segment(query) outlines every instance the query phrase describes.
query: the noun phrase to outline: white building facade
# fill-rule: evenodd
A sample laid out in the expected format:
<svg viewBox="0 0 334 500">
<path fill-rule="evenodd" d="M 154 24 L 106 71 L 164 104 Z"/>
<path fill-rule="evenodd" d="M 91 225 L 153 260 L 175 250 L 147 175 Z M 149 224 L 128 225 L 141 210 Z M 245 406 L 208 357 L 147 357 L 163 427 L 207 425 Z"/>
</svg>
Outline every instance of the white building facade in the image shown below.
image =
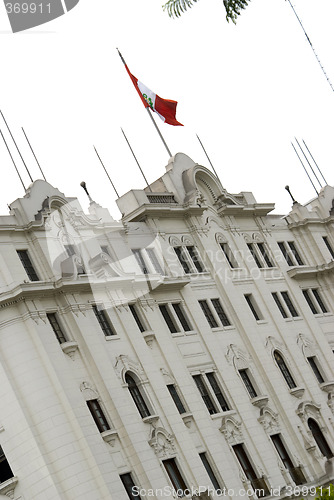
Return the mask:
<svg viewBox="0 0 334 500">
<path fill-rule="evenodd" d="M 133 190 L 116 200 L 123 215 L 120 223 L 114 220 L 107 210 L 92 201 L 86 215 L 76 199 L 69 198 L 45 181 L 35 181 L 24 196 L 11 204 L 9 215 L 0 217 L 0 394 L 0 495 L 23 500 L 125 500 L 133 498 L 284 498 L 293 495 L 305 498 L 315 493 L 315 486 L 327 487 L 334 478 L 334 278 L 334 187 L 324 186 L 318 197 L 304 206 L 295 202 L 287 217 L 271 214 L 274 204 L 257 203 L 251 193 L 229 194 L 211 172 L 180 153 L 171 158 L 163 176 L 144 190 Z"/>
</svg>

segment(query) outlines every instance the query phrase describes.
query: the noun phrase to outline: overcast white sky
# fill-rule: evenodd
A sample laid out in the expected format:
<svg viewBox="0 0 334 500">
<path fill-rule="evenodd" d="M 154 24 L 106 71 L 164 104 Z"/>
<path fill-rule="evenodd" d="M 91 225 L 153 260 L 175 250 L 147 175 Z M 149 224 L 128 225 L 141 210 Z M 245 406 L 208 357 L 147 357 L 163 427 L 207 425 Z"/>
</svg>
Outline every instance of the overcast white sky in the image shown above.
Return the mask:
<svg viewBox="0 0 334 500">
<path fill-rule="evenodd" d="M 334 95 L 321 70 L 288 2 L 284 0 L 252 0 L 235 25 L 226 22 L 223 0 L 202 0 L 179 19 L 171 20 L 161 8 L 162 0 L 81 0 L 73 10 L 56 20 L 27 32 L 11 34 L 4 4 L 0 5 L 1 76 L 0 83 L 1 108 L 21 148 L 34 180 L 41 177 L 21 131 L 21 125 L 25 128 L 48 181 L 69 196 L 78 197 L 87 211 L 88 200 L 79 184 L 84 179 L 93 199 L 110 210 L 116 219 L 120 214 L 114 202 L 116 196 L 93 150 L 95 144 L 119 193 L 144 188 L 145 184 L 121 133 L 123 128 L 149 181 L 153 181 L 165 172 L 168 156 L 127 75 L 115 48 L 119 47 L 132 73 L 160 96 L 178 101 L 177 118 L 185 127 L 174 127 L 164 124 L 157 116 L 157 122 L 172 153 L 183 152 L 202 165 L 209 165 L 196 137 L 200 137 L 223 184 L 229 192 L 252 191 L 258 202 L 276 202 L 276 212 L 283 214 L 290 210 L 291 200 L 283 187 L 288 183 L 296 200 L 304 203 L 316 195 L 290 144 L 294 137 L 305 140 L 329 184 L 333 184 L 334 143 L 333 138 Z M 334 1 L 315 0 L 293 0 L 294 5 L 330 79 L 334 85 Z M 25 194 L 2 141 L 0 155 L 2 173 L 0 214 L 8 213 L 7 204 Z M 30 181 L 12 146 L 13 152 L 27 187 Z M 8 139 L 4 123 L 0 127 Z"/>
</svg>

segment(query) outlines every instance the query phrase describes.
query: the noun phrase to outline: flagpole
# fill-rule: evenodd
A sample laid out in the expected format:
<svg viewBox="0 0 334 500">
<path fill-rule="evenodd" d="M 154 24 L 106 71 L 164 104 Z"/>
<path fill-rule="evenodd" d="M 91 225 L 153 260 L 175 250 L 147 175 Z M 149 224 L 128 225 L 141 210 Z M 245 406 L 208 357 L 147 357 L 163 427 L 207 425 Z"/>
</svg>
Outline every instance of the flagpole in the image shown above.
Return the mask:
<svg viewBox="0 0 334 500">
<path fill-rule="evenodd" d="M 202 142 L 197 134 L 196 135 L 198 140 L 209 162 L 213 171 L 222 187 L 223 188 L 222 184 L 218 175 L 207 153 L 204 147 Z"/>
<path fill-rule="evenodd" d="M 150 111 L 150 106 L 141 93 L 137 85 L 135 84 L 133 75 L 131 73 L 123 57 L 118 48 L 116 49 L 121 59 L 130 78 L 135 87 L 136 90 L 140 97 L 140 98 L 150 117 L 158 134 L 166 149 L 169 156 L 170 158 L 172 155 L 160 131 Z"/>
<path fill-rule="evenodd" d="M 151 113 L 150 108 L 149 106 L 146 108 L 149 115 L 155 127 L 157 132 L 161 139 L 169 155 L 169 157 L 172 157 L 172 155 L 161 133 Z"/>
<path fill-rule="evenodd" d="M 119 195 L 108 173 L 100 156 L 97 150 L 93 144 L 93 147 L 100 162 L 111 184 L 116 194 L 117 198 L 119 198 Z"/>
<path fill-rule="evenodd" d="M 150 186 L 142 169 L 136 157 L 128 140 L 122 128 L 121 129 L 121 130 L 126 141 L 133 156 L 136 162 L 143 177 L 147 185 L 147 186 L 152 193 L 152 191 L 151 186 Z"/>
</svg>

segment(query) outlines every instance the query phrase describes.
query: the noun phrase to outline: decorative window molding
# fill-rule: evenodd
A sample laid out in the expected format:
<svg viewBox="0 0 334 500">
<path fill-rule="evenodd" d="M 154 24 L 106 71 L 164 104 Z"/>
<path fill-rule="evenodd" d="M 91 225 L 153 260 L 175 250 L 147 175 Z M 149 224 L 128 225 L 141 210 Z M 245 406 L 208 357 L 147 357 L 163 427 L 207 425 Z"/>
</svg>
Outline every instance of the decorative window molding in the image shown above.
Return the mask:
<svg viewBox="0 0 334 500">
<path fill-rule="evenodd" d="M 151 428 L 150 438 L 148 442 L 153 449 L 155 454 L 161 459 L 175 455 L 176 448 L 175 447 L 175 440 L 173 435 L 169 433 L 162 427 L 157 427 L 155 428 Z"/>
<path fill-rule="evenodd" d="M 229 415 L 222 417 L 222 424 L 219 430 L 224 436 L 226 440 L 231 446 L 235 444 L 239 444 L 244 442 L 244 436 L 242 430 L 242 423 L 233 416 Z"/>
<path fill-rule="evenodd" d="M 280 432 L 279 415 L 267 406 L 266 407 L 260 409 L 260 416 L 258 420 L 267 434 L 278 433 Z"/>
</svg>

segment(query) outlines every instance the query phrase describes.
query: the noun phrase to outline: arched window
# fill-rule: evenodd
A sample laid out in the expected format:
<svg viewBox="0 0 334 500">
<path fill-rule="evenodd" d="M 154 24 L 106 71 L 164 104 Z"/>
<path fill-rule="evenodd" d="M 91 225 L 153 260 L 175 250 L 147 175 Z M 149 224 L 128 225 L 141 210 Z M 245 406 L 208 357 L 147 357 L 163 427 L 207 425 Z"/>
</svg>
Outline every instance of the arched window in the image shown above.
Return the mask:
<svg viewBox="0 0 334 500">
<path fill-rule="evenodd" d="M 330 448 L 317 422 L 311 418 L 309 418 L 308 421 L 308 425 L 311 432 L 322 454 L 328 459 L 332 458 L 333 457 L 333 453 Z"/>
<path fill-rule="evenodd" d="M 151 415 L 151 414 L 144 399 L 135 379 L 128 373 L 125 376 L 125 380 L 128 385 L 128 389 L 139 412 L 142 418 L 144 418 Z"/>
<path fill-rule="evenodd" d="M 274 358 L 280 370 L 290 389 L 297 387 L 295 382 L 283 358 L 281 354 L 276 350 L 274 352 Z"/>
</svg>

